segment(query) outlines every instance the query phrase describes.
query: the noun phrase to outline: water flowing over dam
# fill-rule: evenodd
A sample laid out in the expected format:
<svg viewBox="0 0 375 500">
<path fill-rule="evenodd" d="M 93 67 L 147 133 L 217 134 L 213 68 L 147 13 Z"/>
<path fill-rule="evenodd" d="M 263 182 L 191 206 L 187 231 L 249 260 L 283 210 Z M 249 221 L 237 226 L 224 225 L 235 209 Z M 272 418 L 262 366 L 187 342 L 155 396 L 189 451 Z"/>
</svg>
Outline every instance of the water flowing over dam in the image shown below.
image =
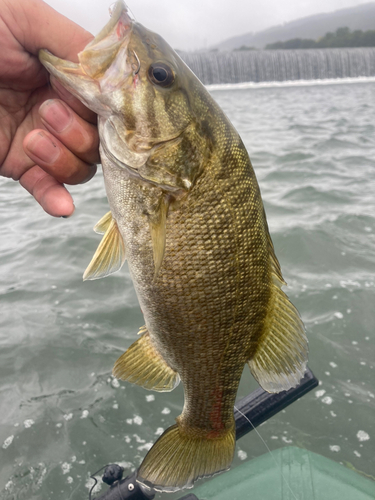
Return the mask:
<svg viewBox="0 0 375 500">
<path fill-rule="evenodd" d="M 316 80 L 346 78 L 369 77 L 375 76 L 375 48 L 336 48 L 332 49 L 278 50 L 250 50 L 227 52 L 213 52 L 197 53 L 179 52 L 180 55 L 185 62 L 205 85 L 218 84 L 229 84 L 247 82 L 269 82 L 303 80 Z"/>
</svg>

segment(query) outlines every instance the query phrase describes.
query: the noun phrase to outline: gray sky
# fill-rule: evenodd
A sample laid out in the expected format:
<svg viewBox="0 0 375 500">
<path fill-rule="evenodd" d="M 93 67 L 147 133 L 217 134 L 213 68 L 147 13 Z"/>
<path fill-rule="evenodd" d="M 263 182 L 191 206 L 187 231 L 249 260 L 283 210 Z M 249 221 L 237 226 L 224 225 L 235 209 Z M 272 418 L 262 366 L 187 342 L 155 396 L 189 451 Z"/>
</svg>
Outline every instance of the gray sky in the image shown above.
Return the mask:
<svg viewBox="0 0 375 500">
<path fill-rule="evenodd" d="M 366 0 L 234 0 L 226 1 L 212 0 L 128 0 L 127 4 L 139 23 L 163 36 L 174 49 L 191 50 L 208 47 L 233 36 L 253 32 L 257 32 L 267 28 L 313 14 L 329 12 L 370 2 Z M 108 8 L 114 0 L 46 0 L 50 5 L 94 34 L 98 32 L 108 19 Z"/>
</svg>

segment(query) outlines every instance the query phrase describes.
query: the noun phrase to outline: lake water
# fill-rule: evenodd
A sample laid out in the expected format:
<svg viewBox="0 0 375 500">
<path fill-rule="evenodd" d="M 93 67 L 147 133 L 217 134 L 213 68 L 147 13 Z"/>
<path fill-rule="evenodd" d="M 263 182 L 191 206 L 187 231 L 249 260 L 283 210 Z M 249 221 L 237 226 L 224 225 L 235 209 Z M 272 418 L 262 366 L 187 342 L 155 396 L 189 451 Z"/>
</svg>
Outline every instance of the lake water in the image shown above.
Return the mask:
<svg viewBox="0 0 375 500">
<path fill-rule="evenodd" d="M 130 469 L 138 466 L 148 449 L 163 429 L 172 424 L 182 408 L 183 396 L 181 385 L 172 393 L 156 393 L 112 379 L 111 370 L 115 360 L 135 339 L 143 321 L 127 268 L 106 279 L 82 283 L 82 275 L 101 238 L 91 229 L 108 208 L 100 172 L 92 182 L 72 189 L 76 207 L 75 215 L 67 220 L 50 218 L 16 182 L 0 179 L 0 464 L 0 499 L 5 500 L 88 499 L 88 476 L 109 462 L 119 462 Z M 260 185 L 272 236 L 288 287 L 286 291 L 299 310 L 305 323 L 310 344 L 309 366 L 320 381 L 320 386 L 260 427 L 259 431 L 270 449 L 293 445 L 319 453 L 368 476 L 375 477 L 375 332 L 375 83 L 212 91 L 213 95 L 238 129 L 249 151 Z M 238 442 L 233 466 L 268 452 L 259 438 L 253 431 Z M 238 396 L 242 397 L 258 387 L 245 367 Z"/>
</svg>

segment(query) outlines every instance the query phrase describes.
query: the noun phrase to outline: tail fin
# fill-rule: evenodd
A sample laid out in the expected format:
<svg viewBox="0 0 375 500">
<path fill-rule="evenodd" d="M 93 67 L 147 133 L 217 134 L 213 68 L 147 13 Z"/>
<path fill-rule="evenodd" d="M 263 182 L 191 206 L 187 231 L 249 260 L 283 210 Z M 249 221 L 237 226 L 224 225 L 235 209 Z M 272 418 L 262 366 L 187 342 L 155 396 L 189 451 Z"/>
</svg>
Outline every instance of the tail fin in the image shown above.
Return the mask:
<svg viewBox="0 0 375 500">
<path fill-rule="evenodd" d="M 171 492 L 186 488 L 190 488 L 197 479 L 211 476 L 229 469 L 233 458 L 235 446 L 235 427 L 219 437 L 212 437 L 204 436 L 200 433 L 187 433 L 177 424 L 167 429 L 148 452 L 138 472 L 137 481 L 158 491 Z"/>
</svg>

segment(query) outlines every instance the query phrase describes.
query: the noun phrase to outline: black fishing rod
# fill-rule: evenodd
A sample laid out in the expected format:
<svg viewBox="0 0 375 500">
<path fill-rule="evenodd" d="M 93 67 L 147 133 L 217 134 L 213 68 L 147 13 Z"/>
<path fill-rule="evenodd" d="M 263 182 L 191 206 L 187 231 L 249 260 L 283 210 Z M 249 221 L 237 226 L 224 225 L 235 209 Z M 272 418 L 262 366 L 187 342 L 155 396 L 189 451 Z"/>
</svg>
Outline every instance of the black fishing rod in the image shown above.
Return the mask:
<svg viewBox="0 0 375 500">
<path fill-rule="evenodd" d="M 275 394 L 271 394 L 260 388 L 257 389 L 236 403 L 235 410 L 236 440 L 240 438 L 288 406 L 314 388 L 318 385 L 318 381 L 308 367 L 304 376 L 298 386 L 289 390 Z M 89 493 L 89 500 L 152 500 L 156 494 L 154 490 L 143 486 L 136 482 L 137 470 L 122 480 L 124 469 L 116 464 L 109 464 L 90 476 L 95 482 Z M 92 492 L 97 483 L 95 475 L 105 468 L 102 481 L 110 486 L 108 490 L 98 497 L 92 498 Z M 198 500 L 194 494 L 189 493 L 178 500 Z"/>
</svg>

